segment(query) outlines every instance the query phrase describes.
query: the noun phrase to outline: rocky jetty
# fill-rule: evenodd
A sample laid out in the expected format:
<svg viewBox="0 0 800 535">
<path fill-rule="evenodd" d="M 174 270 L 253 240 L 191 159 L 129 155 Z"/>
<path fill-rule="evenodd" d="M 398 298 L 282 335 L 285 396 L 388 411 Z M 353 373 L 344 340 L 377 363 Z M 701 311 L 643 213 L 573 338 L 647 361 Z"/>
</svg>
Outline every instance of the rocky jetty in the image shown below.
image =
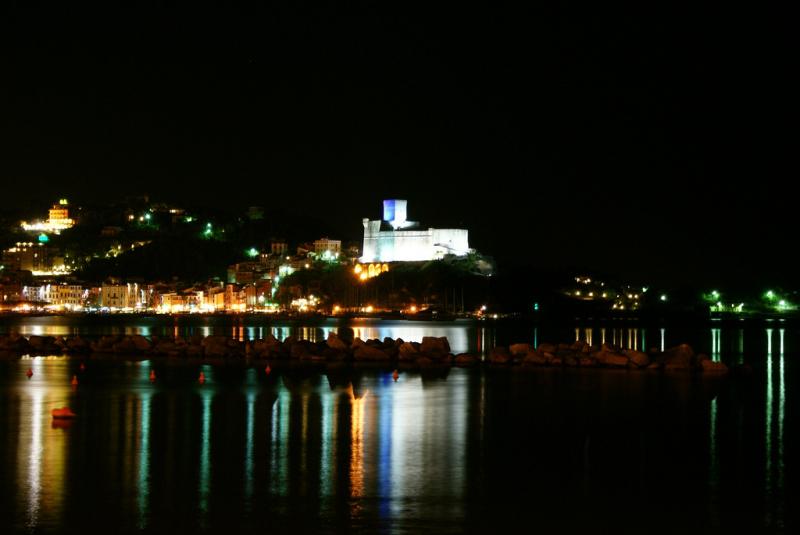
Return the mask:
<svg viewBox="0 0 800 535">
<path fill-rule="evenodd" d="M 695 353 L 691 346 L 684 344 L 662 351 L 651 349 L 648 353 L 608 345 L 592 346 L 584 342 L 576 342 L 572 344 L 540 344 L 536 349 L 526 344 L 514 344 L 503 354 L 503 348 L 495 348 L 489 358 L 490 362 L 501 364 L 518 364 L 522 366 L 564 366 L 569 367 L 661 370 L 672 371 L 696 371 L 724 373 L 729 370 L 724 363 L 711 361 L 707 355 Z"/>
<path fill-rule="evenodd" d="M 354 336 L 353 330 L 345 327 L 329 334 L 327 340 L 316 342 L 289 337 L 282 341 L 271 335 L 264 339 L 241 341 L 225 336 L 196 336 L 181 338 L 133 335 L 103 336 L 99 338 L 36 336 L 25 337 L 17 334 L 0 336 L 0 355 L 11 356 L 25 355 L 104 354 L 179 357 L 242 358 L 307 362 L 358 363 L 392 363 L 422 366 L 472 366 L 482 364 L 494 367 L 512 367 L 518 369 L 541 367 L 597 368 L 716 373 L 728 372 L 726 364 L 712 361 L 707 355 L 697 353 L 688 345 L 680 345 L 664 351 L 651 350 L 647 353 L 608 345 L 592 346 L 584 342 L 569 344 L 541 344 L 537 347 L 522 343 L 492 348 L 485 360 L 481 355 L 468 353 L 453 355 L 447 337 L 424 337 L 420 343 L 391 338 L 362 340 Z"/>
</svg>

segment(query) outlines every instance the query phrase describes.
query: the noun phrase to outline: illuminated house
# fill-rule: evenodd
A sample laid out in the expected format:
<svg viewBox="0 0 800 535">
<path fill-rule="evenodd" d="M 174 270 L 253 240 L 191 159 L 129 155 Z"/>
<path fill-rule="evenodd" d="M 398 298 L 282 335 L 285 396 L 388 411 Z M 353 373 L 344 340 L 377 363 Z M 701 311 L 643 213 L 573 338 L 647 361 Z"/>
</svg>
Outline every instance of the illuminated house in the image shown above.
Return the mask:
<svg viewBox="0 0 800 535">
<path fill-rule="evenodd" d="M 57 284 L 48 284 L 39 286 L 26 286 L 24 289 L 25 298 L 32 301 L 39 301 L 48 303 L 51 307 L 73 309 L 78 309 L 82 307 L 85 299 L 85 293 L 83 287 L 79 285 Z"/>
<path fill-rule="evenodd" d="M 67 199 L 60 199 L 59 203 L 53 205 L 49 211 L 49 216 L 47 222 L 40 222 L 28 223 L 23 221 L 21 226 L 24 230 L 29 231 L 57 232 L 68 229 L 74 226 L 75 222 L 69 216 L 68 202 Z"/>
<path fill-rule="evenodd" d="M 440 259 L 449 254 L 460 256 L 470 253 L 467 229 L 450 229 L 420 228 L 418 223 L 407 219 L 407 200 L 383 200 L 383 220 L 363 219 L 364 235 L 361 263 L 377 262 L 422 261 Z"/>
<path fill-rule="evenodd" d="M 140 309 L 146 305 L 145 294 L 144 290 L 136 283 L 129 283 L 125 284 L 111 282 L 113 283 L 103 283 L 100 295 L 100 306 L 112 310 Z"/>
<path fill-rule="evenodd" d="M 338 255 L 341 251 L 341 240 L 332 240 L 326 237 L 314 241 L 313 245 L 315 254 L 322 256 L 327 252 L 329 255 L 334 256 Z"/>
</svg>

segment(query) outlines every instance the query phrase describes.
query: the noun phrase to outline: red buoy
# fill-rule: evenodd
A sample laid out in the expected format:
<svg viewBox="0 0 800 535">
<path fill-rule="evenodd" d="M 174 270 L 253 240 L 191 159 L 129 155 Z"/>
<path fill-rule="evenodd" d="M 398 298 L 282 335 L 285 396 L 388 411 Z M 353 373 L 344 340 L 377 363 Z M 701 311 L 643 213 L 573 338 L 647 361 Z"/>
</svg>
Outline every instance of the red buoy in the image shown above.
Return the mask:
<svg viewBox="0 0 800 535">
<path fill-rule="evenodd" d="M 397 369 L 395 369 L 392 375 L 394 381 L 397 382 L 399 378 L 399 373 Z"/>
<path fill-rule="evenodd" d="M 205 382 L 205 376 L 203 372 L 201 371 L 199 375 L 198 381 L 200 384 L 204 384 Z"/>
<path fill-rule="evenodd" d="M 26 372 L 26 375 L 29 380 L 33 375 L 33 373 L 32 369 L 29 368 Z"/>
<path fill-rule="evenodd" d="M 76 417 L 76 414 L 68 407 L 64 407 L 60 408 L 52 409 L 51 414 L 54 419 L 72 419 Z"/>
<path fill-rule="evenodd" d="M 79 368 L 81 372 L 85 371 L 86 367 L 84 363 L 82 361 Z"/>
<path fill-rule="evenodd" d="M 271 373 L 271 368 L 268 364 L 265 368 L 265 372 L 267 376 L 268 375 Z"/>
<path fill-rule="evenodd" d="M 77 375 L 73 375 L 73 377 L 71 381 L 71 385 L 73 386 L 77 386 L 78 384 L 78 380 Z"/>
<path fill-rule="evenodd" d="M 150 383 L 151 382 L 155 382 L 156 378 L 156 376 L 154 370 L 151 370 L 149 376 Z"/>
</svg>

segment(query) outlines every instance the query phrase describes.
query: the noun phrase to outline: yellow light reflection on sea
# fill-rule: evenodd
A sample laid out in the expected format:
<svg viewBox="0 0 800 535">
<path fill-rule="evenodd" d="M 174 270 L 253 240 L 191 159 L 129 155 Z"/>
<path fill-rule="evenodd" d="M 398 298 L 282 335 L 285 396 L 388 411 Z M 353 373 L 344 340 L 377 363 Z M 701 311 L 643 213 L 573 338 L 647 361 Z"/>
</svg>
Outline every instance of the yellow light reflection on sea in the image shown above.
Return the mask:
<svg viewBox="0 0 800 535">
<path fill-rule="evenodd" d="M 20 361 L 22 369 L 29 367 L 35 372 L 21 397 L 19 420 L 20 424 L 18 455 L 18 474 L 17 479 L 24 502 L 26 527 L 31 530 L 39 530 L 45 525 L 57 525 L 63 512 L 63 505 L 65 494 L 65 463 L 70 421 L 52 422 L 51 409 L 69 405 L 70 386 L 59 387 L 48 384 L 54 377 L 67 385 L 66 374 L 60 374 L 64 357 L 43 358 L 25 358 Z"/>
<path fill-rule="evenodd" d="M 351 393 L 350 391 L 352 409 L 351 420 L 351 442 L 350 491 L 351 497 L 363 497 L 364 489 L 363 456 L 363 445 L 364 405 L 369 391 L 366 391 L 361 398 L 356 398 L 351 384 Z"/>
<path fill-rule="evenodd" d="M 30 443 L 19 450 L 28 452 L 27 467 L 28 476 L 27 481 L 28 486 L 27 505 L 28 518 L 27 526 L 32 529 L 37 527 L 39 522 L 41 491 L 41 477 L 43 446 L 42 438 L 43 402 L 44 395 L 41 388 L 34 388 L 30 400 L 30 411 L 28 418 L 31 424 L 30 433 Z"/>
</svg>

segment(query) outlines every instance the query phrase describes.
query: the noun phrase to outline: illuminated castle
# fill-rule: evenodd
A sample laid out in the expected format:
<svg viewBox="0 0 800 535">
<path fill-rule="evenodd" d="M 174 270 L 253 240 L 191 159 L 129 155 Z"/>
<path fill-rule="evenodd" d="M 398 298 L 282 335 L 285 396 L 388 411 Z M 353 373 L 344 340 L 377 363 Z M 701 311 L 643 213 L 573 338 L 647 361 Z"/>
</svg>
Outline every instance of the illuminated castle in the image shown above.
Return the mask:
<svg viewBox="0 0 800 535">
<path fill-rule="evenodd" d="M 463 256 L 470 252 L 468 241 L 468 231 L 464 229 L 450 229 L 420 228 L 417 222 L 407 220 L 407 200 L 383 200 L 383 220 L 363 219 L 364 236 L 361 262 L 367 263 L 374 262 L 425 261 L 439 259 L 449 254 Z"/>
</svg>

